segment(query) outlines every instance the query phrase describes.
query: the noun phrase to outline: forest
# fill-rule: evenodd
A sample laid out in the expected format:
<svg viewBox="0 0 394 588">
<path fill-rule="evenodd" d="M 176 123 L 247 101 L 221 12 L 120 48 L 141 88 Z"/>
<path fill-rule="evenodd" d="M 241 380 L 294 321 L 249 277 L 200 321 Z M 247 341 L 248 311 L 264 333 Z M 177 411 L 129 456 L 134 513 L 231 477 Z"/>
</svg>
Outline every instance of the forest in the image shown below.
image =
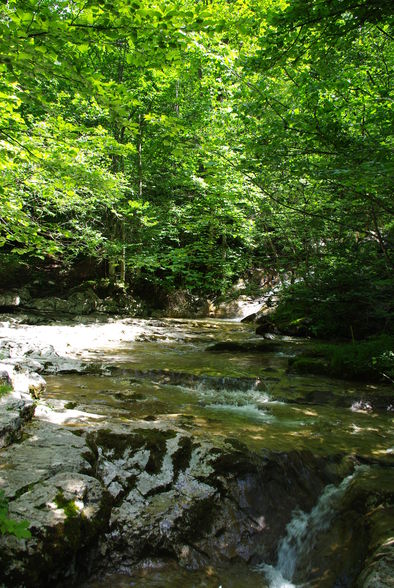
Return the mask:
<svg viewBox="0 0 394 588">
<path fill-rule="evenodd" d="M 322 338 L 358 341 L 373 337 L 387 371 L 391 373 L 393 275 L 392 129 L 392 9 L 390 1 L 300 0 L 126 1 L 8 0 L 0 8 L 1 148 L 0 276 L 2 289 L 36 281 L 43 290 L 50 281 L 59 289 L 85 281 L 116 285 L 158 304 L 168 293 L 182 291 L 216 300 L 231 296 L 233 286 L 241 277 L 253 294 L 255 270 L 272 277 L 282 286 L 276 321 L 281 325 L 297 325 L 303 333 Z"/>
</svg>

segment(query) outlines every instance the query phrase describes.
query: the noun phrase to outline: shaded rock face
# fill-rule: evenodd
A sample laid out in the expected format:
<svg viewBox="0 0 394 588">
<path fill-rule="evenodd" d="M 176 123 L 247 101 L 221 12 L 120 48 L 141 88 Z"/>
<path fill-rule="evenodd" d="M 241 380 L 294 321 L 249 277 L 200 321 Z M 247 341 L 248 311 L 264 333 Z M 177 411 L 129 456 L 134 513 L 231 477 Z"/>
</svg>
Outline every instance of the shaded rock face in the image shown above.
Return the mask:
<svg viewBox="0 0 394 588">
<path fill-rule="evenodd" d="M 0 537 L 0 583 L 11 587 L 62 586 L 77 584 L 91 573 L 128 572 L 141 561 L 150 558 L 169 558 L 190 569 L 241 563 L 256 564 L 264 562 L 274 565 L 280 540 L 284 535 L 295 510 L 310 512 L 328 483 L 338 484 L 340 479 L 353 468 L 353 460 L 318 458 L 307 452 L 275 452 L 253 453 L 235 438 L 212 442 L 159 422 L 136 423 L 132 425 L 116 425 L 110 430 L 99 428 L 83 436 L 48 422 L 34 422 L 26 427 L 24 440 L 2 450 L 0 455 L 7 468 L 1 470 L 0 485 L 9 501 L 9 515 L 16 520 L 28 519 L 32 539 L 23 540 L 12 537 Z M 328 530 L 313 547 L 313 553 L 307 552 L 299 556 L 294 581 L 303 583 L 306 569 L 311 586 L 352 586 L 367 559 L 367 567 L 358 586 L 386 586 L 392 555 L 390 516 L 393 475 L 390 469 L 376 468 L 376 475 L 358 477 L 348 488 Z"/>
<path fill-rule="evenodd" d="M 66 298 L 62 298 L 55 296 L 25 299 L 16 295 L 14 296 L 19 300 L 18 305 L 4 304 L 0 306 L 8 307 L 21 305 L 25 309 L 29 309 L 39 313 L 59 315 L 63 314 L 68 315 L 88 315 L 95 312 L 111 314 L 114 313 L 127 313 L 131 316 L 143 314 L 142 304 L 131 296 L 124 293 L 118 293 L 114 295 L 101 298 L 90 288 L 81 291 L 73 292 Z"/>
<path fill-rule="evenodd" d="M 188 317 L 192 318 L 209 316 L 210 310 L 210 306 L 208 301 L 193 295 L 186 291 L 178 290 L 167 296 L 163 315 L 172 318 L 184 318 Z"/>
<path fill-rule="evenodd" d="M 0 396 L 0 448 L 5 447 L 12 443 L 21 439 L 24 425 L 32 419 L 35 409 L 35 405 L 29 393 L 34 389 L 38 391 L 45 382 L 38 374 L 14 374 L 14 367 L 0 362 L 0 384 L 2 393 Z"/>
<path fill-rule="evenodd" d="M 299 557 L 293 579 L 298 585 L 307 577 L 310 588 L 330 588 L 334 586 L 355 586 L 365 588 L 382 588 L 394 585 L 392 573 L 394 560 L 394 543 L 393 539 L 394 523 L 394 509 L 393 505 L 394 491 L 394 473 L 392 468 L 372 466 L 356 474 L 346 490 L 328 527 L 311 546 L 312 550 L 307 550 Z"/>
<path fill-rule="evenodd" d="M 23 518 L 29 521 L 32 538 L 27 541 L 19 540 L 14 537 L 8 537 L 6 545 L 2 545 L 0 560 L 3 571 L 1 575 L 7 586 L 22 586 L 31 587 L 64 584 L 72 580 L 78 567 L 86 570 L 86 561 L 92 541 L 97 538 L 97 534 L 105 523 L 107 517 L 106 504 L 101 484 L 95 478 L 74 472 L 66 472 L 57 474 L 35 486 L 11 503 L 9 514 L 13 518 Z"/>
<path fill-rule="evenodd" d="M 29 396 L 12 393 L 6 397 L 0 400 L 0 448 L 6 447 L 12 443 L 21 439 L 23 432 L 23 428 L 26 423 L 32 419 L 35 410 L 35 406 L 32 400 Z"/>
<path fill-rule="evenodd" d="M 79 292 L 71 294 L 67 299 L 58 298 L 58 297 L 35 298 L 25 304 L 26 307 L 41 312 L 51 312 L 75 314 L 88 314 L 96 310 L 100 300 L 96 294 L 91 290 L 87 290 L 84 292 Z"/>
<path fill-rule="evenodd" d="M 278 539 L 284 531 L 292 510 L 296 505 L 310 508 L 327 479 L 324 468 L 309 454 L 272 454 L 263 458 L 251 453 L 239 443 L 229 440 L 220 446 L 205 442 L 195 442 L 193 437 L 184 433 L 147 428 L 129 436 L 105 432 L 98 433 L 94 441 L 98 446 L 98 473 L 114 502 L 108 532 L 100 539 L 100 549 L 111 569 L 127 571 L 141 559 L 166 555 L 177 559 L 183 566 L 194 569 L 210 564 L 223 564 L 239 561 L 250 562 L 273 558 Z"/>
</svg>

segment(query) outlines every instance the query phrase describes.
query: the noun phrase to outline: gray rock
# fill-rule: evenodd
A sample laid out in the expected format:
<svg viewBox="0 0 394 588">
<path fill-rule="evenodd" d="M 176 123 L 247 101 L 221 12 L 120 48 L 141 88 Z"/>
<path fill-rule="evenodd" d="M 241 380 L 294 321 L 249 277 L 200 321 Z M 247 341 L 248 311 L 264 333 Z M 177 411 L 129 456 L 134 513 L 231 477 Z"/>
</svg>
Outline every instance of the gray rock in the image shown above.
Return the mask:
<svg viewBox="0 0 394 588">
<path fill-rule="evenodd" d="M 15 392 L 22 394 L 31 394 L 34 398 L 38 398 L 44 389 L 45 391 L 46 383 L 43 377 L 39 374 L 31 370 L 35 368 L 42 369 L 41 364 L 29 358 L 25 359 L 26 358 L 18 359 L 10 358 L 0 363 L 0 371 L 3 379 L 5 378 L 10 384 Z"/>
<path fill-rule="evenodd" d="M 211 564 L 224 565 L 231 560 L 248 561 L 253 557 L 272 559 L 276 551 L 278 538 L 283 534 L 293 509 L 301 504 L 310 509 L 319 491 L 323 487 L 325 474 L 320 464 L 311 456 L 294 453 L 294 457 L 278 454 L 263 462 L 243 446 L 235 447 L 231 443 L 198 441 L 185 432 L 165 431 L 147 423 L 146 428 L 125 432 L 103 431 L 93 435 L 99 447 L 98 473 L 114 499 L 108 533 L 100 539 L 100 552 L 105 553 L 114 568 L 126 571 L 138 563 L 141 557 L 154 557 L 164 552 L 171 555 L 185 567 L 196 568 Z M 310 470 L 313 490 L 304 487 L 302 471 Z"/>
<path fill-rule="evenodd" d="M 100 483 L 95 478 L 74 472 L 63 471 L 34 486 L 10 503 L 9 516 L 18 521 L 24 519 L 28 521 L 32 537 L 26 541 L 14 537 L 0 538 L 0 580 L 8 586 L 18 587 L 22 585 L 29 588 L 64 581 L 68 578 L 71 583 L 78 560 L 83 558 L 83 550 L 89 547 L 107 522 L 109 512 L 105 493 Z"/>
<path fill-rule="evenodd" d="M 89 314 L 95 311 L 100 301 L 97 295 L 91 290 L 86 290 L 82 292 L 76 292 L 70 295 L 68 299 L 64 299 L 56 297 L 38 298 L 25 302 L 26 307 L 45 313 L 50 312 L 65 313 L 73 315 L 82 315 Z"/>
<path fill-rule="evenodd" d="M 0 452 L 0 464 L 7 464 L 0 478 L 0 487 L 5 493 L 8 499 L 12 500 L 21 495 L 35 484 L 40 483 L 58 473 L 65 471 L 91 474 L 91 465 L 87 459 L 94 462 L 94 455 L 82 437 L 76 435 L 65 429 L 47 422 L 35 422 L 26 429 L 27 438 L 21 443 L 10 446 Z"/>
<path fill-rule="evenodd" d="M 27 396 L 18 394 L 13 392 L 0 400 L 0 449 L 18 440 L 22 437 L 23 429 L 24 425 L 31 420 L 34 414 L 35 406 L 31 398 Z"/>
<path fill-rule="evenodd" d="M 96 540 L 109 518 L 109 506 L 108 495 L 101 483 L 92 476 L 95 456 L 85 439 L 49 422 L 34 422 L 24 429 L 26 438 L 20 443 L 9 446 L 0 452 L 0 465 L 1 469 L 0 486 L 9 502 L 9 517 L 17 521 L 27 520 L 32 535 L 30 539 L 18 539 L 13 536 L 0 536 L 0 581 L 7 586 L 24 586 L 31 588 L 71 577 L 79 566 L 78 558 L 83 556 L 83 550 Z"/>
<path fill-rule="evenodd" d="M 357 588 L 394 588 L 394 541 L 392 537 L 388 539 L 376 550 L 368 561 L 364 569 L 357 582 Z"/>
<path fill-rule="evenodd" d="M 186 291 L 182 290 L 178 290 L 168 295 L 166 303 L 166 307 L 164 312 L 164 316 L 174 318 L 184 318 L 188 317 L 192 318 L 209 316 L 210 310 L 210 306 L 208 301 L 193 295 Z"/>
</svg>

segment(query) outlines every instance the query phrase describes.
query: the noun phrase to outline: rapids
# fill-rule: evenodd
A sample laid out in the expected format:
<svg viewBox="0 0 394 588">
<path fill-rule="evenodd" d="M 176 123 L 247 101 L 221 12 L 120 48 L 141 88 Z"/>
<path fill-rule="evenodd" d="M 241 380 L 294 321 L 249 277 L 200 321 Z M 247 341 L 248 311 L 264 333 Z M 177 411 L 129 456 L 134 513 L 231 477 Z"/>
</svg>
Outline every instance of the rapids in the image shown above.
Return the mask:
<svg viewBox="0 0 394 588">
<path fill-rule="evenodd" d="M 134 321 L 108 324 L 108 337 L 105 325 L 86 325 L 81 331 L 72 327 L 53 327 L 53 339 L 49 328 L 44 332 L 47 341 L 60 339 L 69 356 L 74 355 L 88 363 L 104 366 L 98 374 L 66 374 L 46 376 L 47 388 L 45 399 L 54 402 L 65 401 L 68 405 L 104 418 L 119 420 L 156 418 L 168 421 L 186 421 L 195 435 L 205 434 L 236 437 L 255 450 L 265 448 L 283 451 L 306 448 L 318 454 L 329 455 L 337 451 L 372 458 L 390 457 L 394 445 L 391 431 L 392 413 L 388 410 L 369 409 L 371 399 L 388 396 L 387 386 L 338 380 L 322 377 L 287 373 L 288 358 L 299 351 L 304 343 L 300 339 L 282 338 L 283 347 L 277 351 L 264 353 L 242 352 L 213 353 L 206 350 L 209 345 L 219 341 L 262 341 L 254 336 L 253 326 L 229 321 L 168 319 L 157 321 Z"/>
</svg>

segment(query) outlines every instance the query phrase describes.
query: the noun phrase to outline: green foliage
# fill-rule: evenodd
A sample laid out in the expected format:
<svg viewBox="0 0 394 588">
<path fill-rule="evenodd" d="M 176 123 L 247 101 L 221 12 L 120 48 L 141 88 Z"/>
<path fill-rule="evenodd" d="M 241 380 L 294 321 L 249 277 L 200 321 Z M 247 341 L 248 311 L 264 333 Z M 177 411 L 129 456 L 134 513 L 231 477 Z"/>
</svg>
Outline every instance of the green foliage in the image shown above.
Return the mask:
<svg viewBox="0 0 394 588">
<path fill-rule="evenodd" d="M 8 502 L 2 490 L 0 490 L 0 533 L 3 535 L 13 535 L 19 539 L 27 539 L 31 537 L 31 534 L 28 528 L 29 526 L 28 521 L 16 521 L 8 517 Z"/>
<path fill-rule="evenodd" d="M 394 337 L 386 335 L 370 338 L 363 341 L 352 343 L 316 344 L 313 348 L 298 356 L 291 361 L 291 368 L 302 373 L 308 373 L 353 379 L 364 379 L 389 383 L 394 383 Z"/>
<path fill-rule="evenodd" d="M 307 278 L 285 288 L 282 293 L 278 307 L 273 316 L 274 323 L 284 331 L 303 327 L 301 334 L 306 334 L 325 339 L 340 337 L 359 340 L 371 334 L 383 332 L 393 333 L 393 315 L 392 302 L 394 291 L 393 279 L 385 275 L 385 269 L 381 258 L 370 255 L 367 259 L 354 256 L 348 260 L 338 259 L 320 261 L 317 271 Z M 371 264 L 372 259 L 375 263 Z"/>
</svg>

